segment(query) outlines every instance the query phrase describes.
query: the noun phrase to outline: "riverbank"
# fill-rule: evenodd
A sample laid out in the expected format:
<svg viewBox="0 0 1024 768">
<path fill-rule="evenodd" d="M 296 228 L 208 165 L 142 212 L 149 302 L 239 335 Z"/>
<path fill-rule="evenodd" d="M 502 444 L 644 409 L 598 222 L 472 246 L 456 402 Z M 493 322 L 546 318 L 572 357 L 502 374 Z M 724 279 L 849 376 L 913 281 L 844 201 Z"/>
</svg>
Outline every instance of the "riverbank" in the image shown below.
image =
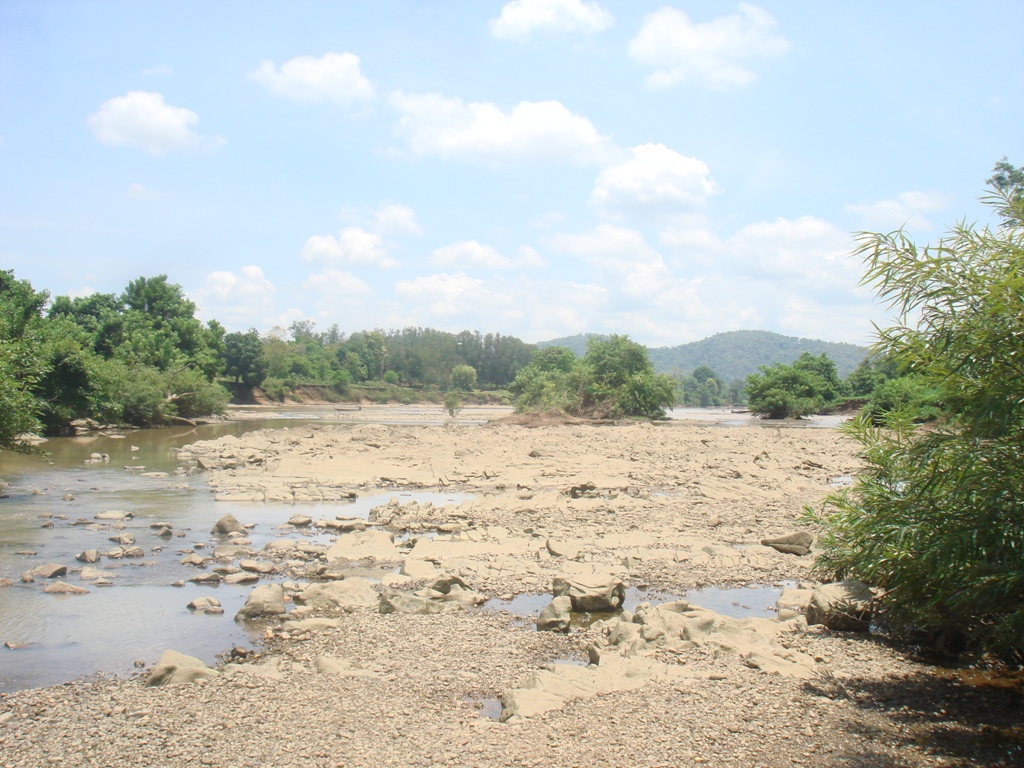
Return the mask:
<svg viewBox="0 0 1024 768">
<path fill-rule="evenodd" d="M 605 426 L 315 424 L 230 436 L 182 448 L 180 466 L 205 471 L 211 491 L 246 524 L 245 503 L 261 508 L 257 531 L 292 522 L 288 548 L 263 548 L 253 556 L 294 581 L 285 594 L 299 595 L 301 577 L 324 558 L 301 558 L 304 525 L 311 553 L 325 532 L 332 552 L 357 540 L 291 517 L 295 505 L 388 488 L 396 500 L 369 512 L 366 528 L 391 535 L 371 548 L 332 558 L 329 567 L 351 583 L 368 575 L 372 557 L 396 566 L 377 573 L 375 591 L 416 592 L 442 573 L 456 574 L 490 606 L 427 615 L 383 614 L 370 607 L 339 613 L 317 608 L 291 612 L 291 619 L 324 616 L 322 623 L 268 622 L 262 659 L 230 667 L 201 683 L 149 689 L 138 679 L 98 679 L 8 694 L 0 699 L 2 765 L 209 765 L 228 766 L 531 765 L 898 766 L 1015 764 L 1020 755 L 1020 692 L 971 683 L 918 662 L 874 635 L 831 632 L 792 621 L 771 652 L 811 664 L 805 676 L 768 673 L 718 642 L 647 647 L 643 658 L 651 663 L 639 683 L 569 699 L 546 711 L 497 723 L 498 698 L 536 678 L 582 669 L 596 643 L 605 667 L 614 661 L 606 625 L 579 623 L 570 634 L 538 632 L 520 607 L 528 596 L 549 593 L 554 576 L 610 573 L 631 589 L 632 603 L 669 601 L 701 587 L 778 588 L 809 583 L 810 556 L 789 555 L 761 545 L 761 539 L 801 530 L 799 510 L 848 480 L 858 466 L 851 447 L 832 430 L 674 423 Z M 422 504 L 404 496 L 425 489 L 468 495 L 459 504 Z"/>
</svg>

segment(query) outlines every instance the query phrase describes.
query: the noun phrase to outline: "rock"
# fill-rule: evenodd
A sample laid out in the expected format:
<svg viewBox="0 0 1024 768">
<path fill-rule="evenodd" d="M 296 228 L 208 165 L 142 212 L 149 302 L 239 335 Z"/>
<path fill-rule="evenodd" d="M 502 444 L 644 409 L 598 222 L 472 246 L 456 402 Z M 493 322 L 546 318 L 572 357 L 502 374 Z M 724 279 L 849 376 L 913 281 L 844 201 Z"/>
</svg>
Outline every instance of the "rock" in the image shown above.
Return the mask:
<svg viewBox="0 0 1024 768">
<path fill-rule="evenodd" d="M 63 565 L 50 563 L 49 564 L 38 566 L 30 571 L 36 576 L 40 578 L 53 579 L 67 574 L 67 567 Z"/>
<path fill-rule="evenodd" d="M 134 514 L 130 512 L 119 511 L 115 511 L 106 511 L 99 513 L 94 516 L 94 519 L 101 520 L 115 520 L 119 521 L 124 520 L 129 520 L 133 518 Z"/>
<path fill-rule="evenodd" d="M 284 589 L 280 584 L 272 583 L 267 583 L 255 587 L 250 593 L 245 603 L 235 616 L 235 620 L 244 619 L 252 619 L 270 616 L 278 616 L 285 613 L 284 596 Z"/>
<path fill-rule="evenodd" d="M 132 546 L 127 548 L 123 552 L 123 557 L 128 558 L 140 558 L 145 556 L 145 551 L 140 547 L 136 546 Z"/>
<path fill-rule="evenodd" d="M 619 610 L 625 599 L 625 587 L 620 580 L 609 574 L 592 574 L 593 575 L 559 576 L 553 580 L 553 593 L 555 597 L 567 596 L 571 599 L 573 611 L 579 613 L 612 612 Z"/>
<path fill-rule="evenodd" d="M 775 604 L 776 608 L 780 611 L 780 618 L 782 610 L 788 610 L 795 611 L 799 613 L 806 613 L 808 607 L 811 601 L 813 594 L 813 590 L 809 589 L 800 589 L 788 588 L 784 590 Z"/>
<path fill-rule="evenodd" d="M 76 560 L 85 563 L 94 563 L 100 561 L 100 552 L 96 549 L 88 549 L 76 555 Z"/>
<path fill-rule="evenodd" d="M 89 590 L 80 586 L 59 581 L 48 585 L 42 591 L 48 594 L 63 594 L 74 595 L 89 594 Z"/>
<path fill-rule="evenodd" d="M 115 574 L 97 569 L 90 566 L 85 566 L 80 573 L 80 579 L 86 581 L 94 581 L 114 578 Z"/>
<path fill-rule="evenodd" d="M 436 577 L 438 572 L 434 565 L 427 560 L 413 559 L 410 558 L 403 561 L 400 573 L 413 579 L 428 579 Z"/>
<path fill-rule="evenodd" d="M 453 589 L 458 588 L 465 590 L 469 590 L 468 585 L 460 578 L 456 576 L 446 574 L 437 579 L 429 585 L 429 588 L 443 595 L 449 594 Z"/>
<path fill-rule="evenodd" d="M 136 544 L 136 539 L 133 534 L 125 532 L 109 538 L 108 540 L 116 544 L 124 546 L 130 546 Z"/>
<path fill-rule="evenodd" d="M 184 565 L 199 566 L 203 566 L 207 561 L 208 559 L 194 552 L 193 551 L 180 560 L 180 563 Z"/>
<path fill-rule="evenodd" d="M 285 553 L 296 549 L 298 545 L 296 542 L 290 539 L 277 539 L 269 542 L 264 546 L 264 551 L 274 553 Z"/>
<path fill-rule="evenodd" d="M 542 610 L 537 620 L 537 631 L 550 631 L 569 632 L 572 606 L 571 598 L 567 596 L 554 597 L 551 603 Z"/>
<path fill-rule="evenodd" d="M 379 612 L 383 614 L 395 613 L 421 615 L 438 614 L 445 610 L 445 603 L 392 590 L 387 590 L 380 596 L 379 607 Z M 458 605 L 456 602 L 448 605 Z"/>
<path fill-rule="evenodd" d="M 312 517 L 302 514 L 293 514 L 286 523 L 296 527 L 305 527 L 311 525 L 312 521 Z"/>
<path fill-rule="evenodd" d="M 217 559 L 233 559 L 238 557 L 255 555 L 255 552 L 250 547 L 243 545 L 228 544 L 217 546 L 213 551 L 213 556 Z"/>
<path fill-rule="evenodd" d="M 474 606 L 482 604 L 489 599 L 484 595 L 471 589 L 464 589 L 457 584 L 451 586 L 449 592 L 443 594 L 442 599 L 447 603 L 458 603 L 467 606 Z"/>
<path fill-rule="evenodd" d="M 845 631 L 867 631 L 871 623 L 873 595 L 869 587 L 861 582 L 852 580 L 847 580 L 823 585 L 815 588 L 806 612 L 808 624 L 821 624 L 832 630 Z"/>
<path fill-rule="evenodd" d="M 220 602 L 216 598 L 205 596 L 194 599 L 187 604 L 188 609 L 196 612 L 216 614 L 223 613 L 223 609 Z"/>
<path fill-rule="evenodd" d="M 546 542 L 546 548 L 549 553 L 554 556 L 572 560 L 576 559 L 579 556 L 580 548 L 578 544 L 562 541 L 557 541 L 549 537 Z"/>
<path fill-rule="evenodd" d="M 268 563 L 250 559 L 244 559 L 239 561 L 239 567 L 244 571 L 253 572 L 259 574 L 273 574 L 276 570 L 276 566 L 271 563 Z"/>
<path fill-rule="evenodd" d="M 4 577 L 0 579 L 0 588 L 8 587 L 12 586 L 12 580 L 8 578 Z"/>
<path fill-rule="evenodd" d="M 377 592 L 369 581 L 355 576 L 343 580 L 311 585 L 294 596 L 294 600 L 297 605 L 307 606 L 313 609 L 351 612 L 360 609 L 370 609 L 378 606 L 380 601 Z"/>
<path fill-rule="evenodd" d="M 226 535 L 235 532 L 245 534 L 246 530 L 232 514 L 226 514 L 217 521 L 211 530 L 211 534 L 217 534 Z"/>
<path fill-rule="evenodd" d="M 258 573 L 250 572 L 241 572 L 227 575 L 223 577 L 223 583 L 228 584 L 237 585 L 242 584 L 242 585 L 255 583 L 258 582 L 260 577 Z"/>
<path fill-rule="evenodd" d="M 326 556 L 328 561 L 341 560 L 360 560 L 366 558 L 371 558 L 378 561 L 397 561 L 404 558 L 394 544 L 393 535 L 385 531 L 373 530 L 366 530 L 341 535 L 327 551 Z"/>
<path fill-rule="evenodd" d="M 167 650 L 161 656 L 158 662 L 150 671 L 145 684 L 149 687 L 189 683 L 214 677 L 217 673 L 205 665 L 200 659 L 182 654 L 172 650 Z"/>
<path fill-rule="evenodd" d="M 803 556 L 808 554 L 813 543 L 814 539 L 813 535 L 807 532 L 795 532 L 778 537 L 762 539 L 760 543 L 764 546 L 770 547 L 782 553 Z"/>
<path fill-rule="evenodd" d="M 223 578 L 219 574 L 211 572 L 212 573 L 200 573 L 188 579 L 189 582 L 199 584 L 219 584 Z"/>
</svg>

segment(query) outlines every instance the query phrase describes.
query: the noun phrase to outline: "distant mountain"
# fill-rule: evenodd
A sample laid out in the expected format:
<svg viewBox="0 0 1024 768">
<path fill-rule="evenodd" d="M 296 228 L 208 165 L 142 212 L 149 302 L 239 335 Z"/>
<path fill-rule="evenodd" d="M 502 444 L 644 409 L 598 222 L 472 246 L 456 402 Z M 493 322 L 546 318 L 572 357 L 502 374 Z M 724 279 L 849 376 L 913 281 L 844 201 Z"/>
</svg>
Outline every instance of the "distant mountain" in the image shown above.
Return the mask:
<svg viewBox="0 0 1024 768">
<path fill-rule="evenodd" d="M 846 377 L 868 355 L 868 349 L 856 345 L 786 336 L 768 331 L 732 331 L 717 334 L 702 340 L 673 347 L 648 348 L 650 358 L 658 372 L 690 374 L 697 367 L 706 365 L 727 382 L 745 378 L 761 366 L 780 363 L 790 364 L 804 352 L 818 355 L 825 353 L 835 362 L 839 376 Z M 598 334 L 581 334 L 538 343 L 536 347 L 561 346 L 571 349 L 579 356 L 585 353 L 587 339 L 593 336 L 606 338 Z"/>
</svg>

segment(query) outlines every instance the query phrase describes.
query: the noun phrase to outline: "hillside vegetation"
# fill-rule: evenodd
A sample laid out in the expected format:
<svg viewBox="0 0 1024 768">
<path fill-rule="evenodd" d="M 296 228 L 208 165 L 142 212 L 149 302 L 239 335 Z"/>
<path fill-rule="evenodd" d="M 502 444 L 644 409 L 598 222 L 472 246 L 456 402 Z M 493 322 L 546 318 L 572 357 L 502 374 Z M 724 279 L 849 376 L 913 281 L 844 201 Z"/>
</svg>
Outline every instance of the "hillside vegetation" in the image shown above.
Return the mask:
<svg viewBox="0 0 1024 768">
<path fill-rule="evenodd" d="M 745 379 L 758 371 L 759 367 L 780 363 L 791 364 L 805 352 L 815 356 L 826 354 L 835 364 L 839 376 L 844 378 L 854 371 L 867 355 L 867 349 L 858 345 L 787 336 L 769 331 L 742 330 L 719 333 L 705 339 L 672 347 L 648 348 L 648 355 L 657 373 L 687 374 L 703 366 L 710 368 L 721 378 L 728 382 Z M 602 339 L 606 337 L 594 334 L 581 334 L 537 343 L 538 348 L 558 346 L 572 350 L 578 357 L 585 354 L 588 339 L 592 337 Z"/>
</svg>

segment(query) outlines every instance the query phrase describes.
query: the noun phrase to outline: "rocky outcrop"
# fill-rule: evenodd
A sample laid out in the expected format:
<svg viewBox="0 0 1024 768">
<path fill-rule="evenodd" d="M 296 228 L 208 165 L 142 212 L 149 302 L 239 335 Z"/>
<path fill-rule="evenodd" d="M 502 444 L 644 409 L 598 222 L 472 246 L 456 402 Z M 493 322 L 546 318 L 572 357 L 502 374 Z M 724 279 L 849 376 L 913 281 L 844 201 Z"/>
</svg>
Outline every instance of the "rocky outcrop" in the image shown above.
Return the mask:
<svg viewBox="0 0 1024 768">
<path fill-rule="evenodd" d="M 200 659 L 182 654 L 172 650 L 167 650 L 161 656 L 158 662 L 150 671 L 146 680 L 146 686 L 159 686 L 190 683 L 216 676 L 217 672 L 207 667 Z"/>
<path fill-rule="evenodd" d="M 571 600 L 568 596 L 554 597 L 552 602 L 541 611 L 537 620 L 537 631 L 548 631 L 569 632 L 570 627 L 572 604 Z"/>
<path fill-rule="evenodd" d="M 868 631 L 871 621 L 874 596 L 870 588 L 862 582 L 851 580 L 846 580 L 823 585 L 815 588 L 806 611 L 808 624 L 820 624 L 830 629 L 840 631 Z"/>
<path fill-rule="evenodd" d="M 806 532 L 795 532 L 778 537 L 761 539 L 761 545 L 772 548 L 781 553 L 803 556 L 809 553 L 814 541 L 813 535 Z"/>
<path fill-rule="evenodd" d="M 370 559 L 389 562 L 402 560 L 403 556 L 395 546 L 393 534 L 384 531 L 374 530 L 365 530 L 340 535 L 332 546 L 327 550 L 326 555 L 328 561 Z"/>
<path fill-rule="evenodd" d="M 251 591 L 245 603 L 235 616 L 236 621 L 240 620 L 279 616 L 285 613 L 284 596 L 284 589 L 280 584 L 269 583 L 257 586 Z"/>
<path fill-rule="evenodd" d="M 302 605 L 317 610 L 325 610 L 350 612 L 361 609 L 371 609 L 379 606 L 379 595 L 368 580 L 356 577 L 351 577 L 343 580 L 312 585 L 295 595 L 294 600 L 297 605 Z"/>
<path fill-rule="evenodd" d="M 570 598 L 573 612 L 584 613 L 600 613 L 613 612 L 620 609 L 625 599 L 625 587 L 621 580 L 609 574 L 578 575 L 554 577 L 552 592 L 555 597 L 566 596 Z"/>
</svg>

